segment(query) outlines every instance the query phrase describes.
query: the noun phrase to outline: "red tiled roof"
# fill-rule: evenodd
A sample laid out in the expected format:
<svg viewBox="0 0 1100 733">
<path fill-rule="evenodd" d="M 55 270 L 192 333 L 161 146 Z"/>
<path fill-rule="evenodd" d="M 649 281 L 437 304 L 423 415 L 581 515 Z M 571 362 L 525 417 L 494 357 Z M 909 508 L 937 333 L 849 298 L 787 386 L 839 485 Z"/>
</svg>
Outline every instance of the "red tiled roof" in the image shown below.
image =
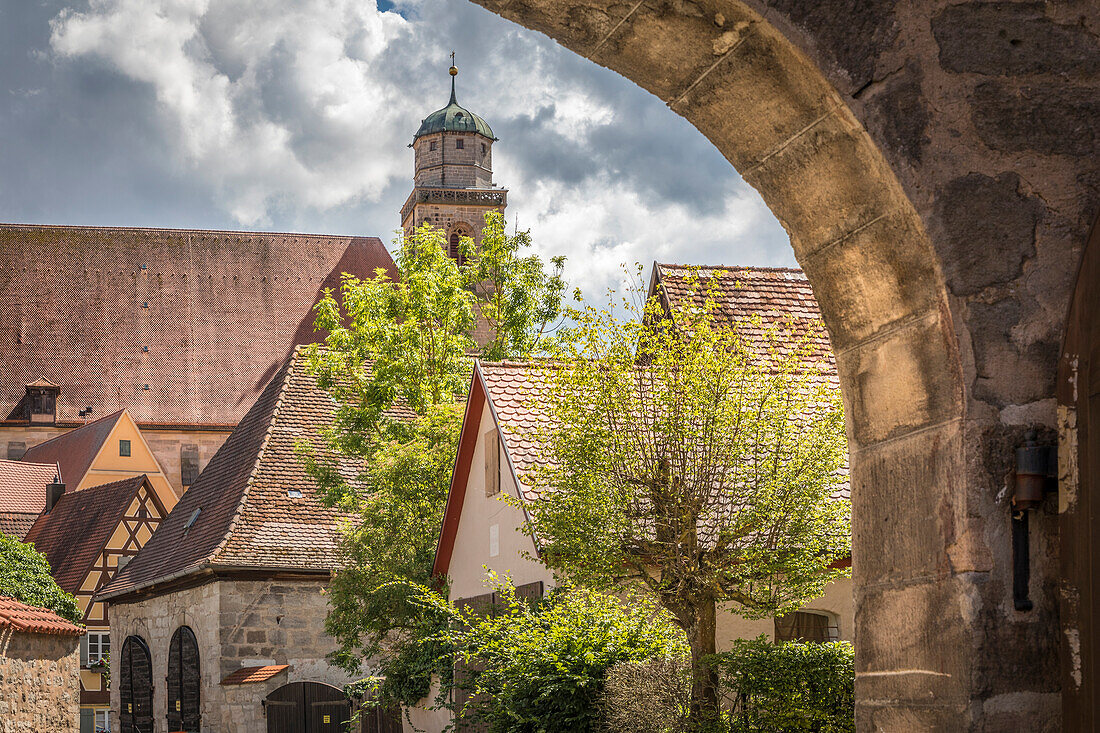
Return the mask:
<svg viewBox="0 0 1100 733">
<path fill-rule="evenodd" d="M 148 483 L 145 474 L 119 481 L 64 494 L 50 512 L 41 514 L 27 533 L 24 541 L 33 544 L 49 561 L 54 579 L 63 590 L 74 593 L 79 589 L 97 557 L 101 554 L 140 488 Z M 147 490 L 156 502 L 155 493 L 150 485 Z M 163 513 L 164 507 L 157 507 Z"/>
<path fill-rule="evenodd" d="M 0 596 L 0 628 L 9 628 L 25 633 L 52 634 L 74 636 L 83 635 L 85 631 L 83 627 L 73 624 L 48 609 L 27 605 L 7 596 Z"/>
<path fill-rule="evenodd" d="M 220 685 L 232 685 L 264 682 L 290 666 L 288 665 L 268 665 L 264 666 L 243 667 L 239 669 L 227 676 L 221 681 Z"/>
<path fill-rule="evenodd" d="M 21 460 L 42 463 L 55 463 L 60 466 L 62 478 L 71 489 L 75 490 L 90 468 L 96 456 L 123 414 L 121 410 L 62 434 L 28 449 Z"/>
<path fill-rule="evenodd" d="M 127 409 L 138 424 L 236 425 L 295 344 L 314 341 L 312 308 L 324 287 L 337 287 L 342 271 L 368 278 L 379 266 L 395 276 L 392 259 L 378 238 L 302 234 L 1 224 L 0 229 L 0 419 L 20 419 L 27 384 L 41 378 L 61 386 L 56 407 L 59 422 L 78 422 L 78 411 L 91 406 L 93 417 Z"/>
<path fill-rule="evenodd" d="M 789 328 L 795 337 L 809 336 L 815 347 L 813 354 L 826 362 L 835 374 L 835 360 L 810 283 L 802 270 L 787 268 L 696 266 L 654 263 L 649 295 L 659 295 L 665 305 L 701 305 L 708 295 L 714 299 L 716 317 L 746 327 L 749 317 L 759 316 L 765 326 L 780 323 Z"/>
<path fill-rule="evenodd" d="M 13 461 L 0 459 L 0 512 L 31 513 L 36 515 L 44 509 L 46 497 L 46 486 L 54 481 L 60 469 L 55 461 Z"/>
<path fill-rule="evenodd" d="M 39 513 L 21 512 L 0 512 L 0 533 L 23 541 L 26 534 L 39 516 Z"/>
<path fill-rule="evenodd" d="M 331 571 L 338 567 L 337 549 L 339 512 L 321 505 L 315 485 L 307 474 L 294 446 L 304 439 L 324 451 L 324 429 L 332 424 L 336 402 L 315 384 L 299 348 L 283 365 L 252 407 L 146 545 L 101 592 L 99 597 L 110 598 L 211 567 L 317 571 Z M 358 467 L 347 467 L 354 474 Z"/>
</svg>

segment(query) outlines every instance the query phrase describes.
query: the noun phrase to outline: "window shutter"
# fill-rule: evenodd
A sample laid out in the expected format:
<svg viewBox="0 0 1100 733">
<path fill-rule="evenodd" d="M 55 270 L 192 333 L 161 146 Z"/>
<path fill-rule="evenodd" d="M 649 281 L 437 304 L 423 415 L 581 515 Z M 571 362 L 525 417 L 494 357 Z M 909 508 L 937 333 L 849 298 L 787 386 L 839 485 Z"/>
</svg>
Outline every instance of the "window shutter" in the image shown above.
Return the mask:
<svg viewBox="0 0 1100 733">
<path fill-rule="evenodd" d="M 493 430 L 485 434 L 485 443 L 486 457 L 485 466 L 486 474 L 485 478 L 486 496 L 493 496 L 500 492 L 500 465 L 501 461 L 500 448 L 500 437 L 497 431 Z"/>
<path fill-rule="evenodd" d="M 80 638 L 80 663 L 82 667 L 87 667 L 89 663 L 89 637 L 87 632 Z"/>
<path fill-rule="evenodd" d="M 80 733 L 95 733 L 95 725 L 94 710 L 90 708 L 81 708 L 79 712 L 79 729 Z"/>
</svg>

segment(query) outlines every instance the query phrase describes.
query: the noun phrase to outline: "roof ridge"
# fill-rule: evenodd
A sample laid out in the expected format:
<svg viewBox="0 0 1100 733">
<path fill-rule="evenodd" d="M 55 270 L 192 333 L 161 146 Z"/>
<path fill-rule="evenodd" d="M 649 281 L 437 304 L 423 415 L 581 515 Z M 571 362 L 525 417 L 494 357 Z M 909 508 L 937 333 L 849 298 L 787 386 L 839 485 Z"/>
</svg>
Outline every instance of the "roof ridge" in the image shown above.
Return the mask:
<svg viewBox="0 0 1100 733">
<path fill-rule="evenodd" d="M 741 271 L 764 272 L 782 272 L 798 274 L 805 276 L 805 272 L 801 268 L 781 267 L 760 266 L 754 265 L 700 265 L 669 263 L 661 263 L 656 263 L 658 268 L 673 268 L 680 269 Z"/>
<path fill-rule="evenodd" d="M 294 348 L 288 358 L 283 370 L 283 381 L 279 388 L 279 394 L 271 411 L 266 429 L 245 484 L 232 517 L 222 538 L 201 564 L 206 565 L 213 564 L 215 560 L 224 550 L 240 521 L 249 498 L 257 470 L 261 463 L 272 436 L 278 415 L 283 404 L 295 364 L 299 357 L 298 347 Z"/>
<path fill-rule="evenodd" d="M 114 232 L 164 232 L 184 234 L 235 234 L 265 236 L 289 236 L 334 239 L 377 239 L 381 241 L 380 237 L 354 234 L 331 234 L 300 232 L 187 228 L 127 226 L 82 225 L 68 224 L 40 224 L 34 223 L 0 222 L 0 229 L 17 229 L 26 228 L 60 230 L 70 229 L 75 230 L 88 230 Z"/>
</svg>

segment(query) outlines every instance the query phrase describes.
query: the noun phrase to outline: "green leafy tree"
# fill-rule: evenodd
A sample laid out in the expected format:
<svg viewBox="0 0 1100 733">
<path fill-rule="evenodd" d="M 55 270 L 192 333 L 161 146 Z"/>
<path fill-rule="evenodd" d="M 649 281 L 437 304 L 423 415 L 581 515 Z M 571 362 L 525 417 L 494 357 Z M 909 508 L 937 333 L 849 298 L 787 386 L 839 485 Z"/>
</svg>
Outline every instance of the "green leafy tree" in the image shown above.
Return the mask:
<svg viewBox="0 0 1100 733">
<path fill-rule="evenodd" d="M 419 642 L 434 635 L 446 620 L 430 609 L 409 602 L 408 584 L 431 584 L 431 567 L 461 427 L 464 393 L 469 383 L 473 357 L 522 358 L 534 351 L 561 311 L 563 259 L 553 259 L 550 271 L 537 256 L 520 256 L 530 240 L 526 234 L 507 235 L 501 215 L 489 214 L 480 247 L 467 237 L 461 240 L 462 266 L 447 256 L 444 232 L 425 224 L 402 242 L 395 258 L 398 274 L 394 280 L 381 271 L 365 281 L 345 275 L 338 295 L 327 291 L 316 310 L 316 329 L 327 333 L 323 344 L 309 352 L 311 371 L 339 405 L 324 454 L 300 445 L 301 456 L 329 502 L 356 516 L 346 529 L 341 548 L 346 566 L 331 583 L 327 629 L 340 645 L 332 660 L 350 671 L 357 671 L 364 656 L 380 658 L 385 679 L 383 701 L 413 703 L 427 693 L 431 672 L 449 669 L 443 650 Z M 481 346 L 470 336 L 480 318 L 487 338 Z M 349 458 L 362 468 L 353 478 L 348 475 Z"/>
<path fill-rule="evenodd" d="M 421 601 L 451 620 L 441 637 L 464 668 L 454 679 L 455 687 L 463 687 L 468 701 L 457 712 L 468 725 L 480 723 L 493 733 L 586 733 L 601 730 L 600 704 L 607 670 L 616 664 L 662 658 L 680 658 L 687 652 L 682 631 L 672 624 L 666 612 L 643 598 L 623 600 L 586 589 L 556 589 L 547 599 L 533 602 L 518 597 L 511 582 L 491 576 L 497 601 L 490 614 L 456 610 L 439 595 L 425 589 L 420 594 Z"/>
<path fill-rule="evenodd" d="M 638 285 L 623 300 L 626 312 L 585 306 L 571 313 L 575 324 L 558 338 L 555 364 L 544 369 L 545 390 L 540 400 L 550 419 L 543 438 L 554 463 L 533 477 L 548 499 L 529 505 L 529 529 L 543 544 L 541 560 L 570 580 L 596 589 L 637 584 L 649 591 L 686 633 L 693 660 L 692 708 L 695 719 L 717 718 L 716 674 L 703 661 L 715 651 L 716 615 L 725 604 L 744 617 L 759 618 L 791 612 L 822 592 L 828 582 L 848 572 L 833 566 L 850 553 L 849 504 L 833 496 L 845 477 L 846 448 L 840 399 L 823 366 L 813 363 L 813 337 L 755 318 L 734 324 L 715 317 L 712 293 L 704 290 L 667 314 L 656 300 L 646 302 Z"/>
<path fill-rule="evenodd" d="M 8 596 L 29 605 L 46 608 L 74 623 L 82 623 L 82 614 L 74 596 L 61 589 L 53 579 L 50 566 L 44 555 L 31 546 L 9 536 L 0 534 L 0 595 Z"/>
</svg>

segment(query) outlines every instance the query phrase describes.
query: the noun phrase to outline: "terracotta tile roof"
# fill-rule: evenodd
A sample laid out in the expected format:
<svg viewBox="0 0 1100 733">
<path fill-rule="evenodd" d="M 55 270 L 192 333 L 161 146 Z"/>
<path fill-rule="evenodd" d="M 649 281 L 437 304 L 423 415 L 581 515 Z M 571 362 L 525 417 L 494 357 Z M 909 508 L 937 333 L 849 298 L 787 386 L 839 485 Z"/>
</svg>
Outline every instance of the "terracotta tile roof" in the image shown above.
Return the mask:
<svg viewBox="0 0 1100 733">
<path fill-rule="evenodd" d="M 104 549 L 140 488 L 148 482 L 145 474 L 119 481 L 64 494 L 50 512 L 39 516 L 24 539 L 45 555 L 50 564 L 55 581 L 64 590 L 74 594 L 80 587 L 96 559 Z M 154 494 L 150 485 L 148 492 Z"/>
<path fill-rule="evenodd" d="M 750 317 L 759 316 L 765 325 L 782 322 L 797 336 L 810 335 L 815 347 L 815 355 L 825 361 L 835 374 L 835 360 L 810 283 L 802 270 L 787 268 L 696 266 L 655 263 L 649 294 L 661 296 L 665 304 L 702 305 L 709 289 L 716 304 L 716 317 L 745 326 Z"/>
<path fill-rule="evenodd" d="M 264 682 L 290 666 L 288 665 L 268 665 L 264 666 L 243 667 L 239 669 L 227 676 L 221 681 L 220 685 L 233 685 Z"/>
<path fill-rule="evenodd" d="M 294 446 L 304 440 L 324 449 L 323 430 L 332 424 L 335 403 L 307 371 L 304 357 L 298 348 L 274 376 L 257 401 L 141 551 L 101 592 L 99 597 L 113 597 L 211 567 L 236 568 L 247 567 L 278 570 L 330 571 L 339 566 L 336 551 L 340 513 L 321 504 L 314 484 L 307 475 Z M 357 474 L 357 467 L 348 465 L 345 472 Z"/>
<path fill-rule="evenodd" d="M 90 468 L 96 456 L 124 413 L 120 410 L 62 434 L 28 449 L 21 460 L 40 463 L 55 463 L 60 466 L 62 478 L 70 488 L 75 490 Z"/>
<path fill-rule="evenodd" d="M 38 513 L 20 512 L 0 512 L 0 533 L 18 539 L 23 540 L 26 534 L 39 515 Z"/>
<path fill-rule="evenodd" d="M 32 513 L 36 515 L 44 509 L 46 497 L 46 486 L 54 481 L 60 469 L 55 461 L 13 461 L 0 459 L 0 512 Z"/>
<path fill-rule="evenodd" d="M 66 620 L 48 609 L 26 605 L 10 597 L 0 596 L 0 628 L 9 628 L 25 633 L 52 634 L 74 636 L 79 636 L 85 634 L 85 629 Z"/>
<path fill-rule="evenodd" d="M 138 424 L 236 425 L 295 344 L 314 340 L 311 309 L 323 288 L 338 286 L 341 271 L 368 278 L 378 266 L 394 273 L 392 259 L 378 238 L 276 233 L 0 224 L 0 419 L 21 419 L 26 384 L 41 378 L 61 386 L 56 407 L 59 422 L 79 422 L 78 411 L 91 406 L 95 417 L 127 408 Z"/>
</svg>

